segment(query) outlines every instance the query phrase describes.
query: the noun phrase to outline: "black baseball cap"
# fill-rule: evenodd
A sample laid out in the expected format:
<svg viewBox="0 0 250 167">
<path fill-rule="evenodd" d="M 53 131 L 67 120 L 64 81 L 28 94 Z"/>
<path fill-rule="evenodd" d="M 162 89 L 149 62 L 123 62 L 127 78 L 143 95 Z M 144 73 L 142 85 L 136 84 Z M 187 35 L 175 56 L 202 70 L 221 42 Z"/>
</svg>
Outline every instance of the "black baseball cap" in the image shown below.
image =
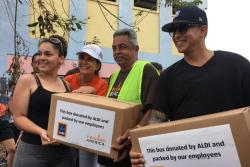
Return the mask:
<svg viewBox="0 0 250 167">
<path fill-rule="evenodd" d="M 172 22 L 171 22 L 167 24 L 162 27 L 162 31 L 167 32 L 172 32 L 176 25 L 185 23 L 188 24 L 206 25 L 207 25 L 207 16 L 204 10 L 203 10 L 196 6 L 187 6 L 180 9 L 181 10 L 176 11 L 176 15 Z"/>
</svg>

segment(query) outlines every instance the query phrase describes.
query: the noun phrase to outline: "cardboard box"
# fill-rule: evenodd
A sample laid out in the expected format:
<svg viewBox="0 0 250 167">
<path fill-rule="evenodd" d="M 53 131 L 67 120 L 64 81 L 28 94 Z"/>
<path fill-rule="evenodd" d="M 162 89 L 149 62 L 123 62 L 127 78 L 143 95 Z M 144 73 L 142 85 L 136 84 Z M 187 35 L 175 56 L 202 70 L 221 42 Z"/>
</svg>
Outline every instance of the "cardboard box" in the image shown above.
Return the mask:
<svg viewBox="0 0 250 167">
<path fill-rule="evenodd" d="M 138 152 L 143 152 L 147 162 L 152 163 L 148 166 L 165 166 L 164 163 L 170 167 L 173 166 L 177 167 L 184 166 L 200 167 L 213 166 L 234 166 L 250 167 L 250 108 L 248 107 L 238 109 L 209 115 L 196 117 L 175 121 L 163 123 L 155 124 L 132 130 L 131 132 L 132 142 L 132 150 Z M 212 152 L 214 149 L 218 153 L 213 153 L 213 157 L 208 160 L 205 154 Z M 189 142 L 195 145 L 196 150 L 192 148 Z M 199 142 L 200 141 L 199 137 L 203 138 L 204 142 Z M 225 139 L 221 140 L 218 138 L 222 138 L 226 135 Z M 195 155 L 195 151 L 199 152 L 199 155 Z M 210 142 L 215 140 L 218 139 L 218 142 Z M 229 140 L 232 141 L 230 145 L 228 144 Z M 193 154 L 197 159 L 194 160 Z M 193 162 L 197 160 L 198 164 Z M 198 141 L 196 145 L 193 143 Z M 186 163 L 182 165 L 182 161 Z M 233 147 L 235 148 L 235 153 L 233 148 Z M 164 154 L 160 153 L 164 151 Z M 185 160 L 182 160 L 183 156 Z M 228 163 L 230 165 L 224 165 Z"/>
<path fill-rule="evenodd" d="M 105 97 L 87 94 L 67 93 L 60 93 L 58 94 L 54 94 L 52 95 L 48 128 L 48 134 L 53 138 L 66 145 L 80 149 L 86 150 L 97 154 L 115 159 L 118 157 L 118 152 L 111 149 L 111 145 L 115 143 L 116 138 L 123 134 L 127 129 L 135 126 L 139 119 L 140 112 L 142 106 L 138 104 L 123 102 L 113 99 Z"/>
</svg>

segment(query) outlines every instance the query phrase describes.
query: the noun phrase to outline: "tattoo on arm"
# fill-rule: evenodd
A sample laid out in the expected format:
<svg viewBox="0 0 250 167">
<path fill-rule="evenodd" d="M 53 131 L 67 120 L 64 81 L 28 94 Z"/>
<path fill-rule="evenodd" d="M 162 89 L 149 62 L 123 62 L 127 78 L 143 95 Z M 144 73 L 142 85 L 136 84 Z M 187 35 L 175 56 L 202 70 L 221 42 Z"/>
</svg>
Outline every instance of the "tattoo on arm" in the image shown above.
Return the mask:
<svg viewBox="0 0 250 167">
<path fill-rule="evenodd" d="M 150 120 L 149 121 L 150 124 L 157 123 L 165 122 L 169 121 L 169 120 L 168 116 L 164 113 L 157 110 L 153 110 L 151 116 Z"/>
</svg>

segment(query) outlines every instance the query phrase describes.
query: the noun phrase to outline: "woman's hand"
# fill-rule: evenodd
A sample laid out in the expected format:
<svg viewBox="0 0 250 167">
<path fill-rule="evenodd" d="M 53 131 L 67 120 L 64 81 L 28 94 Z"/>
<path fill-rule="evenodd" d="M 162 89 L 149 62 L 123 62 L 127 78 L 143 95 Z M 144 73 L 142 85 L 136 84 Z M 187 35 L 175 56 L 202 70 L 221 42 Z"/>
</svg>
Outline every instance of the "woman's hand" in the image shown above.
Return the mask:
<svg viewBox="0 0 250 167">
<path fill-rule="evenodd" d="M 51 139 L 48 135 L 46 130 L 42 130 L 40 134 L 42 145 L 51 145 L 49 144 L 58 145 L 60 144 L 55 140 Z"/>
</svg>

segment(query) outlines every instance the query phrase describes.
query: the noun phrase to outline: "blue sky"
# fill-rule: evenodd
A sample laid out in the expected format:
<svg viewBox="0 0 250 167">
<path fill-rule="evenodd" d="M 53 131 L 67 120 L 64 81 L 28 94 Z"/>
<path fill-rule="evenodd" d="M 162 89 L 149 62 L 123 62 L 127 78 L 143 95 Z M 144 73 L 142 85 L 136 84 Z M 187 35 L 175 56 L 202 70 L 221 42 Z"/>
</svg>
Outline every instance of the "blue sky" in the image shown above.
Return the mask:
<svg viewBox="0 0 250 167">
<path fill-rule="evenodd" d="M 208 18 L 208 22 L 209 26 L 207 40 L 206 38 L 206 43 L 208 48 L 214 50 L 225 50 L 235 52 L 240 54 L 250 60 L 250 17 L 249 19 L 250 13 L 250 0 L 239 0 L 235 1 L 231 0 L 208 0 L 208 8 L 206 11 Z"/>
</svg>

